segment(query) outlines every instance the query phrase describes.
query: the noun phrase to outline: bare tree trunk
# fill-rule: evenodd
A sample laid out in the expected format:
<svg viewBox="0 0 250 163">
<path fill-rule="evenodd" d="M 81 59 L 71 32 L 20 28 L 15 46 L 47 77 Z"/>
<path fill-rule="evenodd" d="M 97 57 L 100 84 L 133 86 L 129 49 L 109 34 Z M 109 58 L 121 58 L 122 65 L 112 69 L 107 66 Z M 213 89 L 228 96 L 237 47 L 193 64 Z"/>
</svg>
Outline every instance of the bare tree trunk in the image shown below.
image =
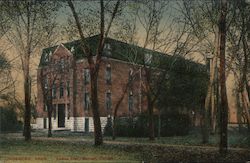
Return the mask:
<svg viewBox="0 0 250 163">
<path fill-rule="evenodd" d="M 49 125 L 48 130 L 48 137 L 52 137 L 52 113 L 53 109 L 56 109 L 54 108 L 53 107 L 53 103 L 52 94 L 52 90 L 53 84 L 49 87 L 48 98 L 47 96 L 48 100 L 48 127 Z M 51 82 L 54 83 L 54 82 L 55 81 Z"/>
<path fill-rule="evenodd" d="M 52 119 L 51 121 L 52 113 L 52 107 L 50 103 L 48 106 L 48 137 L 52 137 L 52 131 L 51 133 L 52 127 Z"/>
<path fill-rule="evenodd" d="M 240 91 L 241 89 L 241 94 L 242 98 L 243 106 L 246 116 L 248 124 L 248 128 L 250 131 L 250 112 L 249 114 L 250 104 L 248 95 L 247 86 L 248 83 L 247 78 L 248 62 L 248 57 L 249 53 L 247 45 L 247 41 L 245 37 L 245 33 L 244 33 L 242 41 L 243 43 L 244 60 L 244 63 L 242 73 L 241 85 L 239 86 L 241 86 Z M 241 26 L 245 26 L 245 24 L 243 20 L 243 25 Z"/>
<path fill-rule="evenodd" d="M 154 125 L 154 120 L 153 107 L 153 103 L 150 95 L 147 95 L 148 105 L 147 104 L 148 108 L 148 116 L 149 122 L 148 120 L 149 124 L 149 140 L 155 140 Z"/>
<path fill-rule="evenodd" d="M 249 100 L 246 88 L 244 85 L 243 92 L 242 90 L 241 95 L 243 106 L 244 111 L 247 119 L 248 129 L 250 130 L 249 126 L 250 128 L 250 116 L 249 111 L 250 107 L 249 109 L 250 104 L 249 106 Z"/>
<path fill-rule="evenodd" d="M 93 69 L 91 72 L 91 96 L 92 104 L 91 102 L 92 108 L 93 117 L 94 123 L 94 131 L 95 141 L 95 145 L 102 145 L 103 143 L 102 131 L 101 126 L 99 111 L 98 95 L 98 91 L 97 82 L 98 73 L 97 69 L 93 74 Z M 91 65 L 90 66 L 91 68 Z"/>
<path fill-rule="evenodd" d="M 211 134 L 215 134 L 216 130 L 216 116 L 217 110 L 216 105 L 217 107 L 216 103 L 215 88 L 215 81 L 212 87 L 211 103 Z"/>
<path fill-rule="evenodd" d="M 128 88 L 129 84 L 128 82 L 126 86 L 126 87 L 121 97 L 117 103 L 114 110 L 113 121 L 112 139 L 115 140 L 116 138 L 116 125 L 117 115 L 118 109 L 121 103 L 124 98 Z"/>
<path fill-rule="evenodd" d="M 215 91 L 214 90 L 216 81 L 215 80 L 215 76 L 217 64 L 218 56 L 218 42 L 219 42 L 218 38 L 218 34 L 215 34 L 215 38 L 214 42 L 215 48 L 214 55 L 212 61 L 210 59 L 210 78 L 209 82 L 208 89 L 205 101 L 205 111 L 202 113 L 204 113 L 203 132 L 201 133 L 205 134 L 202 141 L 204 143 L 208 143 L 209 139 L 209 135 L 210 123 L 211 125 L 211 133 L 213 133 L 215 132 L 216 120 L 215 97 L 214 99 L 215 93 Z M 209 115 L 209 111 L 211 107 L 211 124 L 209 120 L 210 119 Z"/>
<path fill-rule="evenodd" d="M 226 22 L 227 4 L 227 0 L 221 0 L 220 18 L 219 25 L 219 33 L 218 35 L 220 39 L 220 49 L 219 53 L 220 59 L 220 73 L 221 99 L 220 118 L 220 153 L 223 154 L 227 153 L 228 143 L 227 135 L 228 115 L 228 105 L 226 88 L 226 84 L 225 67 L 226 63 L 225 62 L 225 58 L 226 30 Z"/>
<path fill-rule="evenodd" d="M 242 113 L 242 107 L 240 101 L 241 101 L 240 98 L 240 93 L 237 93 L 237 98 L 236 96 L 237 104 L 237 119 L 239 131 L 241 134 L 242 130 L 242 115 L 243 111 Z"/>
<path fill-rule="evenodd" d="M 119 107 L 124 98 L 126 93 L 127 93 L 128 89 L 131 85 L 132 81 L 133 80 L 129 78 L 127 84 L 126 83 L 125 88 L 120 98 L 115 106 L 113 117 L 113 125 L 112 136 L 112 140 L 115 140 L 116 138 L 116 128 L 117 114 Z"/>
<path fill-rule="evenodd" d="M 98 80 L 99 66 L 102 60 L 102 56 L 105 38 L 107 37 L 113 21 L 118 11 L 118 8 L 120 4 L 120 0 L 117 0 L 115 7 L 112 13 L 112 15 L 105 32 L 104 33 L 105 29 L 104 6 L 104 1 L 100 0 L 100 36 L 98 46 L 96 50 L 96 57 L 95 61 L 93 58 L 93 54 L 90 48 L 87 46 L 79 18 L 77 13 L 71 0 L 67 0 L 68 4 L 71 9 L 74 19 L 75 17 L 76 24 L 79 34 L 81 38 L 81 48 L 83 51 L 87 56 L 87 58 L 90 70 L 91 84 L 91 96 L 92 104 L 91 102 L 93 117 L 94 123 L 94 127 L 95 145 L 99 145 L 103 144 L 102 132 L 100 118 L 99 112 L 98 93 Z"/>
<path fill-rule="evenodd" d="M 25 108 L 24 125 L 24 132 L 25 140 L 27 141 L 31 140 L 31 129 L 30 122 L 31 116 L 31 112 L 30 97 L 31 97 L 30 92 L 30 84 L 29 71 L 25 71 L 24 74 L 25 72 L 24 79 L 25 79 L 24 84 L 25 100 Z M 25 66 L 27 67 L 30 65 Z"/>
<path fill-rule="evenodd" d="M 112 134 L 112 140 L 115 140 L 116 138 L 116 127 L 117 115 L 116 117 L 114 113 L 113 121 L 113 125 Z"/>
<path fill-rule="evenodd" d="M 159 109 L 158 120 L 158 139 L 160 139 L 161 135 L 161 111 Z"/>
<path fill-rule="evenodd" d="M 76 116 L 76 111 L 77 109 L 76 102 L 77 90 L 78 92 L 77 87 L 77 83 L 76 68 L 76 62 L 74 58 L 72 64 L 73 69 L 72 67 L 73 75 L 72 73 L 73 83 L 73 92 L 72 96 L 73 100 L 72 98 L 73 110 L 73 117 L 77 117 Z M 75 118 L 73 118 L 73 130 L 76 131 L 76 122 Z"/>
</svg>

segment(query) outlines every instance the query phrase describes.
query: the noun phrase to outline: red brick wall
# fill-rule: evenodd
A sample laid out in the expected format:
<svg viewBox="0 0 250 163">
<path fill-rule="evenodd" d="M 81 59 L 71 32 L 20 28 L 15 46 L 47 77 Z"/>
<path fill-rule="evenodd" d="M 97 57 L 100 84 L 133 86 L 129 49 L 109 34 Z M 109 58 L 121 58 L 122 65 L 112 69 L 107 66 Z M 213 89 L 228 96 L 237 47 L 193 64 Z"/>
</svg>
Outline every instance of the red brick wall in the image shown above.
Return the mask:
<svg viewBox="0 0 250 163">
<path fill-rule="evenodd" d="M 129 72 L 132 67 L 134 74 L 135 79 L 132 83 L 131 89 L 128 89 L 120 105 L 118 112 L 118 116 L 126 116 L 137 113 L 146 109 L 145 104 L 145 99 L 140 101 L 140 70 L 139 66 L 134 65 L 121 61 L 113 59 L 103 58 L 100 68 L 98 80 L 98 89 L 99 109 L 101 117 L 108 116 L 108 114 L 113 115 L 112 111 L 114 110 L 115 106 L 122 95 L 128 82 Z M 69 61 L 70 65 L 68 71 L 65 71 L 57 76 L 58 80 L 56 83 L 57 85 L 57 98 L 53 100 L 53 104 L 70 104 L 70 116 L 75 116 L 79 117 L 86 116 L 91 116 L 92 114 L 91 110 L 87 111 L 84 111 L 84 94 L 86 89 L 90 94 L 90 83 L 86 85 L 84 83 L 84 68 L 88 68 L 88 64 L 86 59 L 76 61 L 76 97 L 76 109 L 74 114 L 73 111 L 73 96 L 74 88 L 72 60 L 72 55 L 64 46 L 59 46 L 52 56 L 51 59 L 52 62 L 59 62 L 62 57 Z M 38 69 L 38 96 L 37 107 L 38 117 L 43 117 L 47 115 L 47 113 L 43 111 L 44 104 L 43 103 L 43 98 L 41 84 L 41 78 L 40 73 L 41 69 Z M 107 112 L 105 100 L 106 98 L 106 93 L 109 89 L 111 93 L 112 105 L 111 104 L 112 112 Z M 134 104 L 133 111 L 129 113 L 128 104 L 128 95 L 130 92 L 130 90 L 133 92 L 133 98 Z M 106 72 L 106 67 L 109 63 L 111 67 L 111 84 L 107 84 L 105 76 Z M 64 97 L 59 99 L 59 84 L 60 80 L 64 82 Z M 69 79 L 70 83 L 70 96 L 67 98 L 66 83 Z M 44 69 L 48 69 L 48 67 L 44 67 Z M 143 102 L 142 108 L 140 107 Z"/>
</svg>

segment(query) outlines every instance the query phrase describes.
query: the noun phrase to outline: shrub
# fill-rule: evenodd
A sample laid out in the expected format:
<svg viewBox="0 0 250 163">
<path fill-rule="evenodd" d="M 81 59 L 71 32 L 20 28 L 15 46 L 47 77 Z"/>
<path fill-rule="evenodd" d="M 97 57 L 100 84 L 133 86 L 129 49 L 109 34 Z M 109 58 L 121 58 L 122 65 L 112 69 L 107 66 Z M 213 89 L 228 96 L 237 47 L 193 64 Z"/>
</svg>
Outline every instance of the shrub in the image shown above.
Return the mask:
<svg viewBox="0 0 250 163">
<path fill-rule="evenodd" d="M 117 118 L 116 123 L 116 136 L 125 137 L 146 137 L 149 135 L 148 122 L 148 115 L 146 114 L 142 114 L 137 117 L 134 118 L 124 117 Z M 188 115 L 184 114 L 176 113 L 169 113 L 161 116 L 161 136 L 178 136 L 187 135 L 189 131 L 191 121 Z M 106 136 L 111 136 L 112 134 L 112 121 L 108 122 L 106 126 L 105 125 L 104 134 Z M 154 122 L 155 136 L 158 136 L 158 116 L 154 115 Z"/>
<path fill-rule="evenodd" d="M 185 114 L 183 114 L 175 112 L 169 112 L 171 113 L 167 113 L 161 116 L 161 136 L 180 136 L 187 135 L 190 129 L 191 120 L 190 119 L 189 115 Z"/>
<path fill-rule="evenodd" d="M 1 132 L 12 131 L 17 131 L 22 129 L 22 123 L 19 121 L 17 121 L 17 116 L 15 111 L 11 109 L 5 108 L 0 108 L 0 130 Z"/>
<path fill-rule="evenodd" d="M 104 129 L 104 136 L 111 136 L 113 131 L 112 124 L 112 120 L 113 119 L 109 118 L 107 119 L 107 123 Z"/>
</svg>

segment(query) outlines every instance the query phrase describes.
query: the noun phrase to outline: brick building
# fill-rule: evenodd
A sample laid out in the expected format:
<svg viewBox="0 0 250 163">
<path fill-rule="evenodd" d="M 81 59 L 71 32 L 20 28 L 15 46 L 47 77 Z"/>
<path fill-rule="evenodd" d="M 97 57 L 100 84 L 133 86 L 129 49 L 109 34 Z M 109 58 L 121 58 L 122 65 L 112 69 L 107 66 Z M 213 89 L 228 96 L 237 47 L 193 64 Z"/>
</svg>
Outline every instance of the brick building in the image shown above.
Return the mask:
<svg viewBox="0 0 250 163">
<path fill-rule="evenodd" d="M 47 48 L 43 50 L 38 70 L 38 89 L 37 110 L 38 116 L 36 120 L 37 126 L 39 128 L 48 128 L 47 107 L 44 101 L 44 91 L 42 88 L 46 87 L 51 80 L 54 80 L 52 87 L 51 95 L 53 102 L 52 129 L 67 129 L 73 131 L 80 131 L 91 132 L 94 130 L 93 125 L 92 111 L 90 109 L 90 77 L 86 55 L 80 50 L 79 41 L 74 41 L 68 43 L 62 44 L 58 46 Z M 105 40 L 104 52 L 100 68 L 98 79 L 98 89 L 99 109 L 102 127 L 103 129 L 107 122 L 107 117 L 112 117 L 115 106 L 121 97 L 129 80 L 133 75 L 133 80 L 128 89 L 120 105 L 119 104 L 118 116 L 133 116 L 146 110 L 147 102 L 142 89 L 143 76 L 144 76 L 141 65 L 147 63 L 154 64 L 169 58 L 170 56 L 164 55 L 161 53 L 135 46 L 109 38 Z M 92 49 L 96 49 L 98 39 L 98 35 L 86 39 Z M 47 77 L 48 72 L 55 74 L 54 79 Z M 57 64 L 60 70 L 56 68 Z M 54 68 L 50 66 L 54 64 Z"/>
<path fill-rule="evenodd" d="M 36 120 L 38 128 L 48 128 L 47 107 L 45 104 L 43 94 L 43 89 L 44 83 L 41 82 L 43 78 L 46 78 L 46 74 L 52 70 L 48 63 L 53 63 L 54 65 L 58 65 L 65 69 L 63 73 L 56 71 L 52 73 L 58 73 L 52 89 L 53 106 L 52 123 L 52 129 L 68 129 L 74 131 L 93 131 L 93 122 L 92 113 L 90 109 L 90 77 L 87 60 L 82 53 L 79 46 L 79 41 L 75 41 L 60 45 L 55 47 L 47 48 L 43 50 L 38 70 L 38 93 L 37 110 L 38 116 Z M 138 56 L 126 56 L 131 47 L 128 49 L 128 44 L 108 38 L 106 40 L 102 62 L 100 66 L 98 81 L 98 90 L 99 108 L 102 127 L 106 126 L 107 117 L 112 117 L 113 112 L 113 108 L 121 97 L 123 93 L 131 75 L 133 75 L 134 79 L 120 105 L 119 104 L 118 116 L 132 116 L 145 110 L 146 102 L 142 95 L 141 85 L 142 75 L 141 67 L 138 63 L 138 58 L 132 58 Z M 98 36 L 99 35 L 88 38 L 89 45 L 95 48 L 95 47 Z"/>
</svg>

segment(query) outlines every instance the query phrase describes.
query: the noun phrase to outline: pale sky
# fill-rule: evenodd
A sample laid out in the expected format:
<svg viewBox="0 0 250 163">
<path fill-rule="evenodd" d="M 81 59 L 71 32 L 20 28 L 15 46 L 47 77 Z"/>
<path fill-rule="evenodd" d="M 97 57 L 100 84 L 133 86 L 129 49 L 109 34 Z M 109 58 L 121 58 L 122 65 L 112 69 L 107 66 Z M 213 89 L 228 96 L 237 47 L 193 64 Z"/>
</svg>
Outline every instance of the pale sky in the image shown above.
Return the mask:
<svg viewBox="0 0 250 163">
<path fill-rule="evenodd" d="M 16 58 L 13 63 L 13 77 L 18 80 L 17 81 L 16 85 L 17 93 L 21 96 L 23 96 L 23 87 L 22 72 L 20 66 L 20 59 L 17 58 L 15 48 L 11 47 L 3 38 L 0 43 L 1 50 L 2 49 L 4 49 L 9 46 L 10 47 L 6 52 L 8 55 L 9 60 L 14 60 L 12 59 Z M 165 25 L 166 22 L 167 26 L 169 21 L 170 23 L 172 18 L 178 16 L 178 11 L 177 13 L 176 9 L 178 6 L 174 3 L 177 1 L 170 1 L 169 6 L 165 13 L 164 12 L 163 21 Z M 62 26 L 66 24 L 68 17 L 71 16 L 71 12 L 69 8 L 66 4 L 59 10 L 57 18 L 57 22 Z M 31 74 L 33 78 L 33 81 L 36 81 L 36 72 L 38 65 L 42 49 L 41 49 L 36 52 L 36 56 L 32 58 L 31 63 Z M 82 3 L 80 2 L 82 1 L 76 1 L 75 5 L 78 11 L 79 9 L 84 10 L 89 9 L 90 3 L 93 8 L 98 7 L 99 4 L 98 1 L 89 1 Z M 145 37 L 145 32 L 142 27 L 142 26 L 137 19 L 137 25 L 139 41 L 139 44 L 142 44 L 143 41 L 142 41 Z M 57 44 L 63 43 L 68 41 L 62 34 L 58 34 L 59 41 Z M 195 60 L 199 60 L 199 61 L 203 62 L 203 58 L 199 55 L 194 53 L 194 56 Z M 36 84 L 34 84 L 32 90 L 32 98 L 35 94 L 36 97 Z M 169 30 L 167 27 L 165 31 Z M 60 31 L 63 28 L 59 28 Z M 73 20 L 74 20 L 72 16 L 71 18 Z"/>
</svg>

